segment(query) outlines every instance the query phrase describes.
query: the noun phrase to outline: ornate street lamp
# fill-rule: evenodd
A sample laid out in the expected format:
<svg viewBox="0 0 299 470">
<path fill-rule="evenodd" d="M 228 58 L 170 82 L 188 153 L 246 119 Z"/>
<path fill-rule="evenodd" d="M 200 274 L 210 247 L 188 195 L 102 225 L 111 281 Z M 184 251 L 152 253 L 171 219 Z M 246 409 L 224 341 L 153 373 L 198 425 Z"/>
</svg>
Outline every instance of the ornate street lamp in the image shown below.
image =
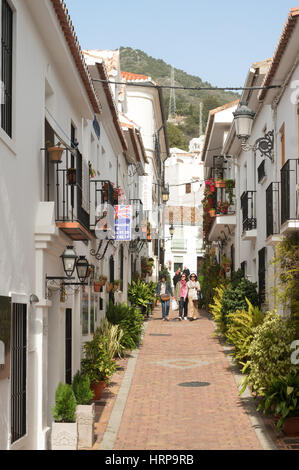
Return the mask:
<svg viewBox="0 0 299 470">
<path fill-rule="evenodd" d="M 171 224 L 171 227 L 170 225 L 169 230 L 171 237 L 172 238 L 174 234 L 175 229 L 174 228 L 173 224 Z"/>
<path fill-rule="evenodd" d="M 73 246 L 67 246 L 67 247 L 61 256 L 63 264 L 64 271 L 67 277 L 67 278 L 71 278 L 74 272 L 76 266 L 77 256 L 74 250 L 73 251 Z"/>
<path fill-rule="evenodd" d="M 77 261 L 76 264 L 76 268 L 78 277 L 81 283 L 84 283 L 87 277 L 88 277 L 89 269 L 89 264 L 85 256 L 80 256 Z"/>
<path fill-rule="evenodd" d="M 162 199 L 163 203 L 167 203 L 169 199 L 169 185 L 167 184 L 166 183 L 162 189 Z"/>
<path fill-rule="evenodd" d="M 265 155 L 273 161 L 274 135 L 274 130 L 269 131 L 262 137 L 256 140 L 255 144 L 251 145 L 247 142 L 251 135 L 252 131 L 253 121 L 256 113 L 249 108 L 246 103 L 240 102 L 238 109 L 233 113 L 236 132 L 237 137 L 241 140 L 241 146 L 244 151 L 248 151 L 253 150 L 255 153 L 258 149 L 264 158 Z"/>
</svg>

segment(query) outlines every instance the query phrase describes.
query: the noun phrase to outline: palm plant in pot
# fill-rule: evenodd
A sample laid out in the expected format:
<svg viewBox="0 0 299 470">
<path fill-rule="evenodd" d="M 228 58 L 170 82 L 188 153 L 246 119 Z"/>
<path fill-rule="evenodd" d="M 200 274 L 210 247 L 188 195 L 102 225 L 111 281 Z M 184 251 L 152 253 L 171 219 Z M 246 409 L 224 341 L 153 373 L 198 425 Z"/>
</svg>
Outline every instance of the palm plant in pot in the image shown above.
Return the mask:
<svg viewBox="0 0 299 470">
<path fill-rule="evenodd" d="M 279 430 L 281 427 L 287 436 L 299 436 L 299 374 L 291 371 L 285 376 L 273 377 L 271 381 L 270 386 L 266 389 L 258 407 L 259 410 L 263 410 L 263 414 L 273 414 L 276 419 L 276 426 Z"/>
<path fill-rule="evenodd" d="M 71 385 L 67 384 L 63 384 L 60 382 L 56 390 L 55 399 L 55 405 L 52 410 L 54 421 L 52 424 L 51 445 L 52 450 L 77 450 L 78 442 L 78 432 L 75 412 L 77 404 Z"/>
<path fill-rule="evenodd" d="M 81 362 L 82 373 L 86 374 L 90 380 L 90 387 L 94 394 L 95 400 L 99 400 L 101 396 L 103 389 L 109 381 L 109 379 L 117 369 L 115 360 L 109 356 L 107 345 L 108 339 L 102 335 L 95 334 L 92 340 L 84 344 L 84 357 Z"/>
<path fill-rule="evenodd" d="M 76 418 L 78 426 L 78 448 L 87 448 L 92 447 L 94 440 L 94 432 L 95 410 L 95 404 L 90 402 L 94 398 L 94 394 L 90 388 L 90 381 L 89 377 L 85 374 L 83 374 L 78 370 L 73 379 L 72 386 L 73 390 L 76 400 L 77 404 L 76 411 Z"/>
</svg>

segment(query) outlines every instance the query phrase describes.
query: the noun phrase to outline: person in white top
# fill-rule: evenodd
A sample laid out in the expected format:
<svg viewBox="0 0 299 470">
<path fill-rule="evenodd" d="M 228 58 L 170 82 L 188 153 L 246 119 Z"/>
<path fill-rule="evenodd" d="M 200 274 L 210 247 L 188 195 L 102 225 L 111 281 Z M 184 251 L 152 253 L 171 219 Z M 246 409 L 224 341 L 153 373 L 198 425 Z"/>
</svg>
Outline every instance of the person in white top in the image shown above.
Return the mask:
<svg viewBox="0 0 299 470">
<path fill-rule="evenodd" d="M 194 320 L 198 319 L 199 314 L 198 311 L 198 296 L 200 289 L 200 283 L 198 282 L 196 274 L 192 273 L 190 277 L 190 279 L 187 284 L 188 290 L 188 297 L 189 301 L 188 316 L 189 320 Z"/>
</svg>

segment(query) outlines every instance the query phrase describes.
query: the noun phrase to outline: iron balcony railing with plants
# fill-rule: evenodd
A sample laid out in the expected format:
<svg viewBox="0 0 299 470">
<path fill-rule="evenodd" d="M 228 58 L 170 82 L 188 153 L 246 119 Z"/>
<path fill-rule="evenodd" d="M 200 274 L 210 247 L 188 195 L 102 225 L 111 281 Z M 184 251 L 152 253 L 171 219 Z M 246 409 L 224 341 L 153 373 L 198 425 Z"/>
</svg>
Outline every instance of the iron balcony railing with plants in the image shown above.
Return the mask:
<svg viewBox="0 0 299 470">
<path fill-rule="evenodd" d="M 241 196 L 241 204 L 242 216 L 243 232 L 253 230 L 257 228 L 256 209 L 256 191 L 244 191 Z"/>
<path fill-rule="evenodd" d="M 49 149 L 43 149 L 45 153 L 46 183 L 46 193 L 45 197 L 46 201 L 55 201 L 55 216 L 56 222 L 79 222 L 88 232 L 90 227 L 89 206 L 89 175 L 87 170 L 86 181 L 83 182 L 83 169 L 84 161 L 81 153 L 77 150 L 71 151 L 67 148 L 63 148 L 63 157 L 58 161 L 50 159 Z"/>
<path fill-rule="evenodd" d="M 262 160 L 262 161 L 257 170 L 258 176 L 258 182 L 260 183 L 266 175 L 265 170 L 265 160 Z"/>
<path fill-rule="evenodd" d="M 230 215 L 235 213 L 235 198 L 234 187 L 229 188 L 225 187 L 216 187 L 216 202 L 215 207 L 216 213 L 217 215 L 222 214 L 226 214 Z"/>
<path fill-rule="evenodd" d="M 112 184 L 109 180 L 100 180 L 90 179 L 90 230 L 100 230 L 104 232 L 108 235 L 108 229 L 113 230 L 114 224 L 114 217 L 115 191 Z"/>
<path fill-rule="evenodd" d="M 268 237 L 277 234 L 279 234 L 280 230 L 280 209 L 279 186 L 279 182 L 273 182 L 266 188 L 266 236 Z"/>
<path fill-rule="evenodd" d="M 299 159 L 288 159 L 281 169 L 281 224 L 283 224 L 289 220 L 299 220 Z"/>
</svg>

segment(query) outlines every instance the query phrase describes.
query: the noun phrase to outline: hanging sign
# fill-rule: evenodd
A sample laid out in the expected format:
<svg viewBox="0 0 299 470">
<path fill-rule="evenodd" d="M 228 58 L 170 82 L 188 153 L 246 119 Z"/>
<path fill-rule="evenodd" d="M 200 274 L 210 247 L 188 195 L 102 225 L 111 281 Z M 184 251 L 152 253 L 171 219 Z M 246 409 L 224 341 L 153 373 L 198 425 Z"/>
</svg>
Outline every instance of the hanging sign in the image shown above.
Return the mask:
<svg viewBox="0 0 299 470">
<path fill-rule="evenodd" d="M 115 231 L 115 241 L 131 241 L 131 205 L 114 205 L 115 211 L 115 225 L 114 223 Z"/>
</svg>

